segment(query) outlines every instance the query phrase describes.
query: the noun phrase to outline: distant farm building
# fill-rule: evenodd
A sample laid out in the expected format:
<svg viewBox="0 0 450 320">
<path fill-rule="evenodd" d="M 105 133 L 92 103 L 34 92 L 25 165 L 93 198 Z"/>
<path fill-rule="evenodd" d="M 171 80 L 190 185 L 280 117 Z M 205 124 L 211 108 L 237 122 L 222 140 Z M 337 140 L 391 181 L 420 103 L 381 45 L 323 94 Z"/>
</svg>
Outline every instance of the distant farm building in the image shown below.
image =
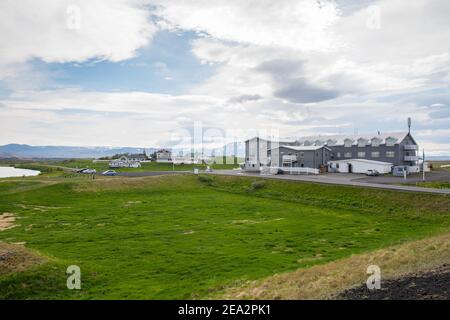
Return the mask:
<svg viewBox="0 0 450 320">
<path fill-rule="evenodd" d="M 161 149 L 156 152 L 156 162 L 161 163 L 171 163 L 172 161 L 172 156 L 171 151 L 170 151 L 166 149 Z"/>
<path fill-rule="evenodd" d="M 126 156 L 122 156 L 117 159 L 113 160 L 109 162 L 109 167 L 112 168 L 137 168 L 141 167 L 141 163 L 138 161 L 133 160 L 129 158 Z"/>
<path fill-rule="evenodd" d="M 144 162 L 149 160 L 149 159 L 145 153 L 141 153 L 143 154 L 131 154 L 127 157 L 129 161 Z"/>
</svg>

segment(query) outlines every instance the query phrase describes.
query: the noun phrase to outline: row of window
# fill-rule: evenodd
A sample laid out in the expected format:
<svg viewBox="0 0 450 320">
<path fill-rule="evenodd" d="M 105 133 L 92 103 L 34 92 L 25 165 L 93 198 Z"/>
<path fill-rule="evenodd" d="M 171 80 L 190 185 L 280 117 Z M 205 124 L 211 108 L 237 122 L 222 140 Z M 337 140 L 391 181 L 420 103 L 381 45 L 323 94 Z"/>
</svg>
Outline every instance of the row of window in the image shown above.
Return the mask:
<svg viewBox="0 0 450 320">
<path fill-rule="evenodd" d="M 386 151 L 385 156 L 388 158 L 394 158 L 395 156 L 395 151 Z M 380 156 L 380 152 L 378 151 L 374 151 L 370 153 L 371 158 L 379 158 Z M 352 158 L 353 156 L 352 152 L 345 152 L 344 154 L 344 158 Z M 366 152 L 358 152 L 357 155 L 358 158 L 365 158 L 366 156 Z M 341 153 L 339 152 L 337 152 L 337 158 L 341 158 Z"/>
<path fill-rule="evenodd" d="M 358 147 L 367 147 L 365 146 L 370 145 L 373 147 L 379 147 L 381 144 L 381 140 L 377 139 L 372 139 L 369 144 L 369 142 L 368 140 L 362 139 L 358 139 L 357 144 Z M 391 138 L 387 138 L 385 142 L 385 145 L 388 147 L 394 146 L 396 141 L 396 139 Z M 352 147 L 353 145 L 353 141 L 350 139 L 346 139 L 344 142 L 344 146 L 347 147 Z"/>
<path fill-rule="evenodd" d="M 359 147 L 364 147 L 368 146 L 375 147 L 380 147 L 381 144 L 379 143 L 374 143 L 368 144 L 364 142 L 356 144 Z M 386 141 L 385 146 L 387 147 L 391 147 L 395 146 L 395 142 L 391 141 Z M 349 148 L 353 146 L 353 142 L 351 141 L 346 141 L 343 146 Z"/>
</svg>

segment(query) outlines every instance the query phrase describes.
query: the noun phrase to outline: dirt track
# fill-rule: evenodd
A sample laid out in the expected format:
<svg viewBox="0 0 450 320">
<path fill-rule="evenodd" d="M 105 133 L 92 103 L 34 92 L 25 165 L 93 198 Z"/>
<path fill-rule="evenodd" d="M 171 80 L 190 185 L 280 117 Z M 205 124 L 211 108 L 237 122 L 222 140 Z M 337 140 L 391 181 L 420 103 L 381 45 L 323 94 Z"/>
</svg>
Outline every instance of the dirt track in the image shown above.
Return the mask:
<svg viewBox="0 0 450 320">
<path fill-rule="evenodd" d="M 380 290 L 368 290 L 365 284 L 355 288 L 344 291 L 337 299 L 362 300 L 450 300 L 450 265 L 446 264 L 437 269 L 415 274 L 404 276 L 397 279 L 382 281 Z"/>
</svg>

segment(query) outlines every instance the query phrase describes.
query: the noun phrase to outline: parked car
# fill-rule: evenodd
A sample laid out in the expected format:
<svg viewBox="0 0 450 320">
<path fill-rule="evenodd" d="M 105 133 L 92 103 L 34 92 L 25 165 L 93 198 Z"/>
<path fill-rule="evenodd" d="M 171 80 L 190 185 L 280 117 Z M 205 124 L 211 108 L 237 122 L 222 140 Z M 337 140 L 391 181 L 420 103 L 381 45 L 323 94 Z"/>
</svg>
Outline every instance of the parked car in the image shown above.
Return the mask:
<svg viewBox="0 0 450 320">
<path fill-rule="evenodd" d="M 84 168 L 76 170 L 76 173 L 84 173 L 85 170 L 88 170 L 88 168 Z"/>
<path fill-rule="evenodd" d="M 367 170 L 366 175 L 369 176 L 378 176 L 381 174 L 376 170 L 375 170 L 369 169 L 371 170 Z"/>
<path fill-rule="evenodd" d="M 394 176 L 404 177 L 402 176 L 406 175 L 409 175 L 410 173 L 407 166 L 395 166 L 392 172 Z"/>
<path fill-rule="evenodd" d="M 117 174 L 117 172 L 113 170 L 109 170 L 105 171 L 101 174 L 104 176 L 116 176 Z"/>
<path fill-rule="evenodd" d="M 83 170 L 79 173 L 86 174 L 95 174 L 96 172 L 96 170 L 94 169 L 85 169 Z"/>
</svg>

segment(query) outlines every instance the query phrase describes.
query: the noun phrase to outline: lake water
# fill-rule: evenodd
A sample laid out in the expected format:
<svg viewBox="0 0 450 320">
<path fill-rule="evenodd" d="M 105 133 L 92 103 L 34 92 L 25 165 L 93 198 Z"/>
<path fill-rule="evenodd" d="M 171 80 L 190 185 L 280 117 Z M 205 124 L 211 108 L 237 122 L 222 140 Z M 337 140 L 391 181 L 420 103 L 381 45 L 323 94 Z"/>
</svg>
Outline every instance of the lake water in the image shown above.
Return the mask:
<svg viewBox="0 0 450 320">
<path fill-rule="evenodd" d="M 29 176 L 36 176 L 40 174 L 40 171 L 25 169 L 20 169 L 12 167 L 0 167 L 0 178 L 16 177 Z"/>
</svg>

